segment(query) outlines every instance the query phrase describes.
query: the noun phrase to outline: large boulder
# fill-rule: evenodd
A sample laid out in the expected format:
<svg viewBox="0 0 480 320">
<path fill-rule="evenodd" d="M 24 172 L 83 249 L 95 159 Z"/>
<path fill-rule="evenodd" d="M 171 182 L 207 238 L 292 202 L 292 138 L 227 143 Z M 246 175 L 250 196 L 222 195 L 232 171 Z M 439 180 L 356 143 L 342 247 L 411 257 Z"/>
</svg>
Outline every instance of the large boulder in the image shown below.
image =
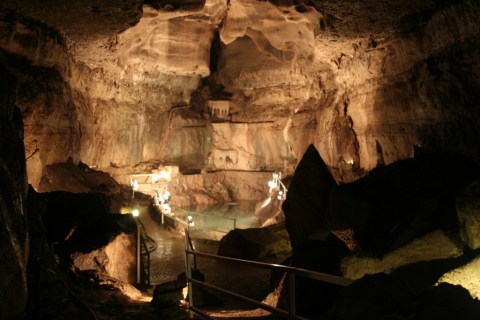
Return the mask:
<svg viewBox="0 0 480 320">
<path fill-rule="evenodd" d="M 437 285 L 444 283 L 448 283 L 454 285 L 459 285 L 468 290 L 471 296 L 476 299 L 480 299 L 480 274 L 478 271 L 480 268 L 480 257 L 478 257 L 473 260 L 457 268 L 453 269 L 446 273 L 438 280 Z"/>
<path fill-rule="evenodd" d="M 480 248 L 480 181 L 475 181 L 469 185 L 461 192 L 457 198 L 456 203 L 460 235 L 463 241 L 472 249 L 476 249 Z"/>
<path fill-rule="evenodd" d="M 88 270 L 95 270 L 100 273 L 104 273 L 111 277 L 127 283 L 134 283 L 136 276 L 135 270 L 136 262 L 136 244 L 134 234 L 127 234 L 122 232 L 115 237 L 111 242 L 104 246 L 87 253 L 76 252 L 72 253 L 71 257 L 74 265 L 76 268 L 83 271 Z"/>
<path fill-rule="evenodd" d="M 359 279 L 368 274 L 384 273 L 389 274 L 393 271 L 402 266 L 422 261 L 426 261 L 438 259 L 455 258 L 463 254 L 462 247 L 455 241 L 448 237 L 446 233 L 440 230 L 435 231 L 415 240 L 404 246 L 386 254 L 381 258 L 366 256 L 361 254 L 344 258 L 341 263 L 342 273 L 345 278 L 355 280 Z"/>
<path fill-rule="evenodd" d="M 417 320 L 426 319 L 459 319 L 472 320 L 477 319 L 480 312 L 480 305 L 478 301 L 471 298 L 467 290 L 461 287 L 443 283 L 437 287 L 415 285 L 413 282 L 383 274 L 366 276 L 344 290 L 333 306 L 321 319 L 326 320 L 334 320 L 367 319 L 372 320 L 395 319 L 402 320 L 413 319 Z"/>
<path fill-rule="evenodd" d="M 457 219 L 455 207 L 455 200 L 458 193 L 471 181 L 479 176 L 479 167 L 470 159 L 457 154 L 449 153 L 430 153 L 420 155 L 414 158 L 401 161 L 374 170 L 367 176 L 352 183 L 342 185 L 333 189 L 330 195 L 326 217 L 326 228 L 330 230 L 348 227 L 354 227 L 356 239 L 361 250 L 374 254 L 380 255 L 397 248 L 437 228 L 457 232 Z"/>
<path fill-rule="evenodd" d="M 387 254 L 436 229 L 442 229 L 452 233 L 457 232 L 457 218 L 455 210 L 455 199 L 459 191 L 480 173 L 478 166 L 468 158 L 452 153 L 441 153 L 421 154 L 414 158 L 397 162 L 374 170 L 367 176 L 354 182 L 337 186 L 327 168 L 314 148 L 310 146 L 295 173 L 283 207 L 286 218 L 286 226 L 292 241 L 293 250 L 292 265 L 299 267 L 342 276 L 340 269 L 341 261 L 357 261 L 346 267 L 349 277 L 358 278 L 369 272 L 391 272 L 402 265 L 425 259 L 438 259 L 459 256 L 463 251 L 442 233 L 432 235 L 437 246 L 443 244 L 439 252 L 418 252 L 424 248 L 430 247 L 419 241 L 387 257 Z M 322 284 L 316 284 L 302 280 L 297 281 L 297 303 L 304 316 L 312 316 L 317 312 L 326 311 L 338 292 L 338 288 Z M 352 251 L 360 251 L 360 255 L 377 257 L 345 260 L 347 256 L 352 255 Z M 322 291 L 321 309 L 312 297 Z"/>
<path fill-rule="evenodd" d="M 287 232 L 284 228 L 283 224 L 261 228 L 239 229 L 235 229 L 231 231 L 221 239 L 218 251 L 219 255 L 244 259 L 256 260 L 257 259 L 267 257 L 288 257 L 291 253 L 291 247 Z"/>
</svg>

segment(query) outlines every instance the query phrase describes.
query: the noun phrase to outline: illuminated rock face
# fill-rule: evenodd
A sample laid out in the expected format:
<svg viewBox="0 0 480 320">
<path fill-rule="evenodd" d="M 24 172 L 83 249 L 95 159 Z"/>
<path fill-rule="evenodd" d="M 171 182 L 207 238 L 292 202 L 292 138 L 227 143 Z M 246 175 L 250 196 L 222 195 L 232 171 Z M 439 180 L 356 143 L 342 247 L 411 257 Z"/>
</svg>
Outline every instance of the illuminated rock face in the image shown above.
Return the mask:
<svg viewBox="0 0 480 320">
<path fill-rule="evenodd" d="M 135 279 L 135 266 L 136 260 L 135 252 L 136 248 L 134 236 L 135 235 L 122 233 L 115 237 L 112 241 L 105 246 L 88 253 L 73 253 L 72 258 L 73 264 L 80 270 L 96 270 L 100 273 L 105 273 L 110 276 L 119 280 L 129 283 L 134 283 Z"/>
<path fill-rule="evenodd" d="M 283 170 L 284 176 L 292 173 L 309 144 L 313 143 L 338 182 L 351 182 L 374 168 L 413 156 L 415 147 L 436 151 L 456 151 L 480 159 L 478 113 L 479 28 L 475 18 L 480 10 L 478 3 L 470 1 L 437 4 L 433 1 L 347 5 L 340 1 L 324 1 L 315 8 L 306 4 L 284 5 L 248 0 L 208 0 L 203 4 L 172 6 L 159 9 L 141 5 L 141 1 L 121 1 L 118 7 L 74 1 L 68 11 L 50 1 L 39 6 L 19 2 L 3 4 L 0 43 L 4 63 L 22 78 L 17 100 L 26 124 L 26 150 L 28 161 L 29 182 L 37 186 L 44 168 L 49 164 L 66 161 L 69 157 L 108 172 L 150 160 L 174 164 L 185 170 Z M 228 102 L 228 115 L 220 117 L 210 114 L 208 101 Z"/>
</svg>

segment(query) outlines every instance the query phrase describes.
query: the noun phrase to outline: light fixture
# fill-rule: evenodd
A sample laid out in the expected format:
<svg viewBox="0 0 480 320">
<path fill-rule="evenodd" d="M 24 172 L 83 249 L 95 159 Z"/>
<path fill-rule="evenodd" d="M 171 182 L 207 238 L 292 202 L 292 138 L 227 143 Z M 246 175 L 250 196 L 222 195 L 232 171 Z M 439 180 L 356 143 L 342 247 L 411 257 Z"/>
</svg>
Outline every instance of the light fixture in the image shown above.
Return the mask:
<svg viewBox="0 0 480 320">
<path fill-rule="evenodd" d="M 189 226 L 193 227 L 194 225 L 193 217 L 190 215 L 187 216 L 188 224 Z"/>
<path fill-rule="evenodd" d="M 272 180 L 270 181 L 268 181 L 268 186 L 270 189 L 274 189 L 278 186 L 276 181 Z"/>
<path fill-rule="evenodd" d="M 133 211 L 132 209 L 132 213 L 133 217 L 138 217 L 139 215 L 139 210 L 138 209 L 134 209 Z"/>
<path fill-rule="evenodd" d="M 138 186 L 138 182 L 137 180 L 133 180 L 132 185 L 132 189 L 136 191 L 137 189 L 138 191 L 139 184 Z"/>
</svg>

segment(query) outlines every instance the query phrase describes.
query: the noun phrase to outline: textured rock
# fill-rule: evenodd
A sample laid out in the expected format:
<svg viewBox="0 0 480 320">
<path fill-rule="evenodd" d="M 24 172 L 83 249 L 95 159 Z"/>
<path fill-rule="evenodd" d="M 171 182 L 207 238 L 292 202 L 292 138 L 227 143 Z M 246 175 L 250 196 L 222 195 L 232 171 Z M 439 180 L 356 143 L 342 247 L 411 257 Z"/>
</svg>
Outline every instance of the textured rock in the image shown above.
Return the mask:
<svg viewBox="0 0 480 320">
<path fill-rule="evenodd" d="M 231 231 L 221 239 L 217 254 L 225 256 L 243 259 L 254 260 L 266 257 L 285 257 L 291 255 L 291 250 L 290 241 L 287 233 L 283 226 L 276 225 L 265 228 L 237 229 Z"/>
<path fill-rule="evenodd" d="M 419 285 L 406 279 L 400 279 L 381 274 L 371 276 L 367 276 L 348 287 L 340 294 L 336 302 L 328 312 L 321 319 L 338 319 L 345 320 L 350 319 L 365 318 L 377 320 L 384 319 L 397 319 L 401 320 L 414 319 L 454 319 L 458 318 L 472 320 L 477 319 L 480 311 L 480 304 L 469 296 L 468 291 L 461 287 L 448 284 L 443 284 L 437 287 L 425 285 Z"/>
<path fill-rule="evenodd" d="M 480 248 L 480 185 L 477 180 L 469 185 L 457 196 L 456 204 L 460 234 L 463 241 L 472 249 L 476 249 Z"/>
<path fill-rule="evenodd" d="M 148 194 L 153 195 L 155 190 L 162 190 L 162 188 L 167 188 L 172 196 L 170 203 L 179 207 L 187 207 L 195 206 L 199 204 L 226 203 L 235 202 L 241 200 L 259 200 L 263 199 L 267 196 L 268 192 L 267 182 L 271 179 L 271 172 L 249 172 L 235 171 L 231 172 L 223 171 L 210 172 L 198 174 L 181 174 L 177 170 L 173 170 L 171 181 L 154 185 L 150 184 L 146 184 L 141 186 L 139 191 Z M 130 184 L 130 175 L 123 175 L 112 175 L 116 180 L 123 184 Z M 144 169 L 144 172 L 150 172 L 155 169 Z"/>
<path fill-rule="evenodd" d="M 437 285 L 441 285 L 443 283 L 448 283 L 454 285 L 459 285 L 468 290 L 471 296 L 476 299 L 480 299 L 480 275 L 478 271 L 480 267 L 480 257 L 477 258 L 464 265 L 450 271 L 446 273 L 438 280 Z"/>
<path fill-rule="evenodd" d="M 367 176 L 352 183 L 342 185 L 331 190 L 325 224 L 329 230 L 350 227 L 354 227 L 356 239 L 361 250 L 380 255 L 401 246 L 426 233 L 438 228 L 454 232 L 458 232 L 455 205 L 455 198 L 460 190 L 480 174 L 479 168 L 471 159 L 448 153 L 435 153 L 420 155 L 412 159 L 403 160 L 374 170 Z"/>
<path fill-rule="evenodd" d="M 71 158 L 111 173 L 115 167 L 129 168 L 143 161 L 155 160 L 177 164 L 186 170 L 200 170 L 211 165 L 228 170 L 281 169 L 290 174 L 309 144 L 314 144 L 337 181 L 348 182 L 357 179 L 377 166 L 412 157 L 416 145 L 430 151 L 456 151 L 480 159 L 478 113 L 479 29 L 475 18 L 480 9 L 475 1 L 412 1 L 347 4 L 341 1 L 323 1 L 319 3 L 264 2 L 211 0 L 192 4 L 167 3 L 141 7 L 141 1 L 120 1 L 116 4 L 74 1 L 67 7 L 50 0 L 39 4 L 26 1 L 2 2 L 1 46 L 6 65 L 21 78 L 18 103 L 27 124 L 26 143 L 30 181 L 36 187 L 45 166 Z M 230 129 L 216 130 L 211 124 L 206 101 L 228 99 L 231 123 L 222 126 Z M 230 142 L 218 147 L 214 142 L 227 130 L 244 144 Z M 178 106 L 192 107 L 192 112 L 171 111 Z M 237 164 L 230 153 L 238 153 Z M 232 162 L 221 161 L 228 155 Z M 257 138 L 261 131 L 264 140 Z"/>
<path fill-rule="evenodd" d="M 27 297 L 27 280 L 26 275 L 28 258 L 28 245 L 26 201 L 27 186 L 25 162 L 24 161 L 25 153 L 23 145 L 23 130 L 20 112 L 15 106 L 15 78 L 10 75 L 4 67 L 0 66 L 0 190 L 0 251 L 2 255 L 2 261 L 0 265 L 0 318 L 4 319 L 15 318 L 21 318 L 25 316 Z"/>
<path fill-rule="evenodd" d="M 342 273 L 345 278 L 355 280 L 359 279 L 368 274 L 383 273 L 389 274 L 394 270 L 402 266 L 422 261 L 451 258 L 459 257 L 463 252 L 462 248 L 454 242 L 442 231 L 436 231 L 417 239 L 398 249 L 388 253 L 380 259 L 371 257 L 353 256 L 347 257 L 341 262 Z"/>
<path fill-rule="evenodd" d="M 74 266 L 81 271 L 88 270 L 95 270 L 100 273 L 105 273 L 109 276 L 124 282 L 130 283 L 134 283 L 135 279 L 136 253 L 136 246 L 134 236 L 130 234 L 121 233 L 115 237 L 112 241 L 105 246 L 88 253 L 81 253 L 77 252 L 72 254 L 71 256 Z"/>
</svg>

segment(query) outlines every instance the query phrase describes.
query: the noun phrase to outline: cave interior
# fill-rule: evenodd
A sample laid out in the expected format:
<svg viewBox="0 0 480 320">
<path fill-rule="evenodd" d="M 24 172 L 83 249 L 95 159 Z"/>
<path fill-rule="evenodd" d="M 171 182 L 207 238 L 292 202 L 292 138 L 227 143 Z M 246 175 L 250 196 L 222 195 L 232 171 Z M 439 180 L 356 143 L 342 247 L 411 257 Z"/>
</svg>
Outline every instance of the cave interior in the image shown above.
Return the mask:
<svg viewBox="0 0 480 320">
<path fill-rule="evenodd" d="M 183 235 L 190 230 L 196 247 L 221 256 L 286 265 L 348 279 L 349 286 L 340 286 L 299 277 L 288 284 L 281 272 L 252 272 L 219 263 L 208 263 L 195 270 L 195 279 L 213 278 L 215 283 L 240 284 L 243 291 L 272 306 L 289 311 L 292 303 L 287 290 L 295 288 L 296 314 L 307 319 L 480 319 L 480 23 L 480 2 L 473 0 L 84 0 L 2 0 L 0 8 L 0 319 L 189 319 L 187 298 L 181 294 L 186 286 Z M 255 308 L 235 304 L 210 290 L 194 290 L 192 294 L 212 318 L 247 319 L 278 319 Z"/>
</svg>

